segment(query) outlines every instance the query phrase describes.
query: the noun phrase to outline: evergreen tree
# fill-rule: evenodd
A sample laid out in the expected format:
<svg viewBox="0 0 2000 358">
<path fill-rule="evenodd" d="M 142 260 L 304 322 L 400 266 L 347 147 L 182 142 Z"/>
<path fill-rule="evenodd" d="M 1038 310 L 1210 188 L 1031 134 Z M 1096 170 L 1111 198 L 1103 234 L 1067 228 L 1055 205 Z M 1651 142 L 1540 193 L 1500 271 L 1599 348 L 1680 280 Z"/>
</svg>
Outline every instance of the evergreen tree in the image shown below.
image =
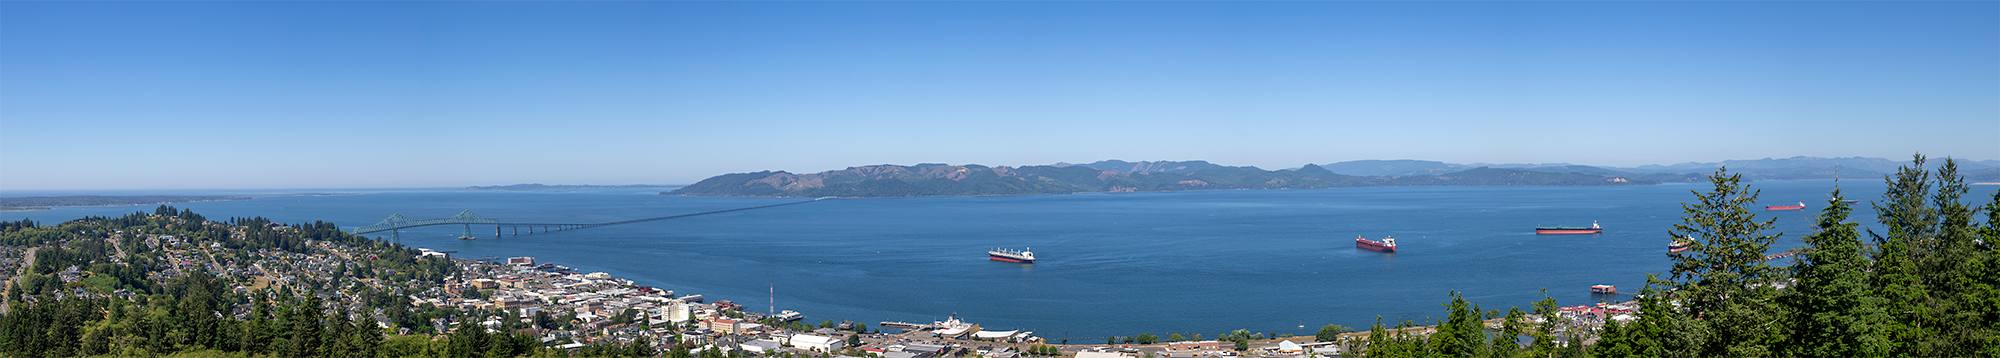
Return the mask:
<svg viewBox="0 0 2000 358">
<path fill-rule="evenodd" d="M 628 347 L 627 354 L 633 357 L 651 357 L 656 355 L 656 350 L 652 347 L 650 339 L 644 336 L 640 336 L 633 341 Z"/>
<path fill-rule="evenodd" d="M 1888 344 L 1878 332 L 1878 326 L 1889 319 L 1882 309 L 1885 303 L 1881 298 L 1868 296 L 1868 262 L 1864 254 L 1856 224 L 1846 220 L 1853 210 L 1836 187 L 1827 207 L 1818 216 L 1816 232 L 1803 238 L 1806 246 L 1798 255 L 1798 262 L 1791 267 L 1794 282 L 1790 291 L 1779 299 L 1785 310 L 1788 335 L 1778 347 L 1783 355 L 1810 357 L 1846 357 L 1881 356 L 1887 353 Z"/>
<path fill-rule="evenodd" d="M 323 306 L 322 301 L 317 294 L 308 293 L 305 299 L 299 302 L 293 309 L 293 320 L 289 321 L 291 335 L 287 355 L 294 357 L 307 357 L 318 356 L 321 351 L 323 342 Z"/>
<path fill-rule="evenodd" d="M 1455 357 L 1470 357 L 1483 356 L 1486 343 L 1483 326 L 1479 317 L 1479 310 L 1475 307 L 1468 307 L 1468 304 L 1457 291 L 1450 292 L 1451 301 L 1444 305 L 1449 310 L 1446 321 L 1437 326 L 1437 332 L 1430 337 L 1431 350 L 1440 355 Z"/>
<path fill-rule="evenodd" d="M 1520 351 L 1519 337 L 1524 334 L 1525 314 L 1517 307 L 1511 307 L 1504 317 L 1500 331 L 1493 335 L 1489 344 L 1489 357 L 1498 358 L 1511 358 L 1517 356 Z"/>
<path fill-rule="evenodd" d="M 1723 167 L 1709 177 L 1714 189 L 1706 193 L 1695 192 L 1697 200 L 1694 204 L 1683 203 L 1683 223 L 1675 224 L 1670 234 L 1676 237 L 1692 237 L 1695 241 L 1688 251 L 1673 257 L 1672 294 L 1686 314 L 1699 318 L 1708 339 L 1698 342 L 1699 354 L 1707 356 L 1770 356 L 1769 345 L 1777 339 L 1778 328 L 1768 316 L 1778 311 L 1772 300 L 1778 293 L 1772 284 L 1781 279 L 1782 273 L 1765 262 L 1765 252 L 1780 234 L 1766 234 L 1773 226 L 1774 219 L 1760 220 L 1746 208 L 1755 204 L 1759 192 L 1741 183 L 1741 174 L 1731 174 Z"/>
<path fill-rule="evenodd" d="M 272 308 L 269 292 L 261 289 L 252 293 L 253 305 L 253 310 L 250 314 L 249 322 L 245 324 L 239 337 L 243 342 L 241 346 L 245 352 L 255 354 L 270 353 L 269 345 L 272 329 Z"/>
<path fill-rule="evenodd" d="M 1541 318 L 1542 322 L 1536 324 L 1531 334 L 1531 342 L 1526 353 L 1528 357 L 1556 357 L 1558 353 L 1555 331 L 1559 322 L 1559 307 L 1554 299 L 1546 295 L 1546 289 L 1542 289 L 1544 298 L 1535 302 L 1532 309 L 1534 314 Z"/>
<path fill-rule="evenodd" d="M 1974 221 L 1978 209 L 1962 201 L 1969 188 L 1959 173 L 1956 159 L 1947 158 L 1936 172 L 1936 191 L 1930 195 L 1932 209 L 1936 211 L 1939 221 L 1935 239 L 1925 241 L 1931 254 L 1919 259 L 1924 284 L 1932 288 L 1935 294 L 1927 303 L 1933 307 L 1929 311 L 1938 313 L 1933 328 L 1937 332 L 1927 351 L 1943 355 L 1966 356 L 1976 355 L 1988 338 L 1998 333 L 1985 320 L 1988 313 L 1976 310 L 1983 306 L 1981 302 L 1989 299 L 1991 278 L 1983 275 L 1983 264 L 1988 253 L 1978 247 L 1981 230 Z"/>
<path fill-rule="evenodd" d="M 1374 358 L 1385 357 L 1383 353 L 1387 352 L 1388 341 L 1389 337 L 1382 322 L 1382 317 L 1378 315 L 1377 322 L 1371 326 L 1366 342 L 1361 353 L 1365 354 L 1364 357 Z"/>
<path fill-rule="evenodd" d="M 1637 353 L 1638 345 L 1632 341 L 1632 337 L 1624 333 L 1624 329 L 1619 321 L 1607 319 L 1597 334 L 1598 339 L 1590 350 L 1590 355 L 1594 357 L 1642 357 Z"/>
</svg>

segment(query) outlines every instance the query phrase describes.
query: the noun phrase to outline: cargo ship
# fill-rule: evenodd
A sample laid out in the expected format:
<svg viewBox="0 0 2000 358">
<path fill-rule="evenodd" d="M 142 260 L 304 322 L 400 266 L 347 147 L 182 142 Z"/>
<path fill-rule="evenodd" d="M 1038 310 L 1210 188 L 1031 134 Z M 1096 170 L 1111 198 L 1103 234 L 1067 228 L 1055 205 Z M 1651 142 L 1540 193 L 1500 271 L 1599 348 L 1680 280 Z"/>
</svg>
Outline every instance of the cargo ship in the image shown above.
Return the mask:
<svg viewBox="0 0 2000 358">
<path fill-rule="evenodd" d="M 1001 248 L 997 248 L 988 252 L 991 260 L 1020 263 L 1032 263 L 1036 260 L 1033 253 L 1028 250 L 1014 250 Z"/>
<path fill-rule="evenodd" d="M 1688 250 L 1693 245 L 1693 238 L 1684 238 L 1682 239 L 1677 239 L 1668 246 L 1668 253 L 1677 253 Z"/>
<path fill-rule="evenodd" d="M 1594 221 L 1591 227 L 1536 227 L 1536 234 L 1597 234 L 1602 232 L 1602 228 Z"/>
<path fill-rule="evenodd" d="M 1389 253 L 1395 253 L 1397 245 L 1392 237 L 1387 237 L 1382 241 L 1375 241 L 1357 237 L 1356 240 L 1356 248 Z"/>
<path fill-rule="evenodd" d="M 1797 210 L 1801 210 L 1805 208 L 1805 204 L 1801 202 L 1796 205 L 1788 206 L 1766 206 L 1767 211 L 1780 211 Z"/>
</svg>

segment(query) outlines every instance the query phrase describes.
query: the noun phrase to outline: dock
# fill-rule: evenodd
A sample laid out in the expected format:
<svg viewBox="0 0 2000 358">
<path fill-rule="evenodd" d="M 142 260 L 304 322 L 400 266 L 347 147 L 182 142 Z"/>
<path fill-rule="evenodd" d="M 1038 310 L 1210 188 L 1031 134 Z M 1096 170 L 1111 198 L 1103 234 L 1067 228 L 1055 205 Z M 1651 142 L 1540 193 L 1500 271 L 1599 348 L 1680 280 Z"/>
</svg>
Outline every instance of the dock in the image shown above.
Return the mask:
<svg viewBox="0 0 2000 358">
<path fill-rule="evenodd" d="M 931 324 L 922 324 L 902 322 L 895 322 L 885 321 L 883 322 L 879 322 L 879 326 L 896 328 L 908 330 L 923 330 L 936 328 Z"/>
</svg>

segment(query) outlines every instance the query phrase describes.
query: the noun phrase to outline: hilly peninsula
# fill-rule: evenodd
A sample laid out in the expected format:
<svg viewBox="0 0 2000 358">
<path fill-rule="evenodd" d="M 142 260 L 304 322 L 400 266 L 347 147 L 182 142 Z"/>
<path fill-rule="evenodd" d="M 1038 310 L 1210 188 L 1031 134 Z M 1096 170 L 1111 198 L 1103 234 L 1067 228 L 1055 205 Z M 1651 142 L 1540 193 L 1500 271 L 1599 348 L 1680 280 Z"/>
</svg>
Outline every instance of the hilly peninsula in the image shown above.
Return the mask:
<svg viewBox="0 0 2000 358">
<path fill-rule="evenodd" d="M 841 197 L 864 198 L 945 196 L 1066 194 L 1096 192 L 1151 192 L 1196 190 L 1305 189 L 1383 186 L 1589 186 L 1658 184 L 1659 180 L 1621 177 L 1577 172 L 1555 172 L 1481 167 L 1431 175 L 1366 177 L 1338 174 L 1312 163 L 1293 170 L 1263 170 L 1258 168 L 1222 166 L 1201 162 L 1135 162 L 1107 161 L 1082 165 L 1063 164 L 1023 167 L 933 164 L 865 166 L 807 174 L 772 171 L 720 175 L 662 194 L 667 195 L 744 197 Z"/>
</svg>

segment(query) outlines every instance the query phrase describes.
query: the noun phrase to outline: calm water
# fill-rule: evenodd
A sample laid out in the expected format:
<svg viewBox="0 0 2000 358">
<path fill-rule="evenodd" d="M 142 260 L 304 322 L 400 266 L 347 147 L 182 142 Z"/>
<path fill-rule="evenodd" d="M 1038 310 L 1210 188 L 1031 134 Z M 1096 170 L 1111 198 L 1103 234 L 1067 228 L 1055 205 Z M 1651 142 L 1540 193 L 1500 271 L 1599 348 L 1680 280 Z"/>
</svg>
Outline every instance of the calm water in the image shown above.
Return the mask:
<svg viewBox="0 0 2000 358">
<path fill-rule="evenodd" d="M 414 246 L 457 251 L 457 257 L 530 256 L 587 271 L 602 271 L 650 285 L 766 309 L 768 290 L 775 286 L 776 309 L 804 311 L 810 321 L 830 320 L 929 322 L 953 314 L 991 329 L 1026 329 L 1047 337 L 1087 344 L 1108 335 L 1200 333 L 1210 337 L 1233 329 L 1308 335 L 1328 322 L 1363 329 L 1381 315 L 1389 321 L 1440 317 L 1447 292 L 1456 290 L 1488 308 L 1531 305 L 1543 288 L 1564 305 L 1593 303 L 1586 286 L 1607 283 L 1636 291 L 1648 272 L 1665 272 L 1669 225 L 1679 222 L 1680 206 L 1706 183 L 1624 187 L 1427 187 L 839 200 L 628 225 L 493 239 L 492 227 L 473 227 L 477 241 L 456 240 L 461 227 L 439 226 L 405 230 L 402 241 Z M 212 218 L 259 215 L 286 222 L 325 220 L 349 227 L 372 224 L 395 212 L 414 218 L 445 217 L 467 209 L 488 217 L 517 222 L 599 222 L 778 203 L 797 199 L 702 198 L 654 195 L 657 190 L 603 190 L 559 193 L 432 190 L 336 190 L 364 195 L 262 198 L 249 201 L 182 204 Z M 1807 203 L 1807 211 L 1755 212 L 1775 219 L 1785 235 L 1776 250 L 1795 248 L 1832 186 L 1831 180 L 1754 182 L 1765 204 Z M 49 224 L 86 215 L 121 215 L 148 206 L 0 213 L 0 219 L 32 218 Z M 1027 266 L 987 260 L 985 249 L 1032 247 L 1042 262 Z M 1608 229 L 1601 235 L 1533 235 L 1537 225 L 1588 225 L 1594 220 Z M 1395 236 L 1404 252 L 1389 255 L 1353 249 L 1352 237 L 1383 238 Z M 1846 181 L 1849 198 L 1873 201 L 1883 192 L 1878 181 Z M 1873 228 L 1874 213 L 1864 209 L 1854 219 Z M 1981 202 L 1998 187 L 1974 186 Z M 54 194 L 13 192 L 9 196 Z"/>
</svg>

